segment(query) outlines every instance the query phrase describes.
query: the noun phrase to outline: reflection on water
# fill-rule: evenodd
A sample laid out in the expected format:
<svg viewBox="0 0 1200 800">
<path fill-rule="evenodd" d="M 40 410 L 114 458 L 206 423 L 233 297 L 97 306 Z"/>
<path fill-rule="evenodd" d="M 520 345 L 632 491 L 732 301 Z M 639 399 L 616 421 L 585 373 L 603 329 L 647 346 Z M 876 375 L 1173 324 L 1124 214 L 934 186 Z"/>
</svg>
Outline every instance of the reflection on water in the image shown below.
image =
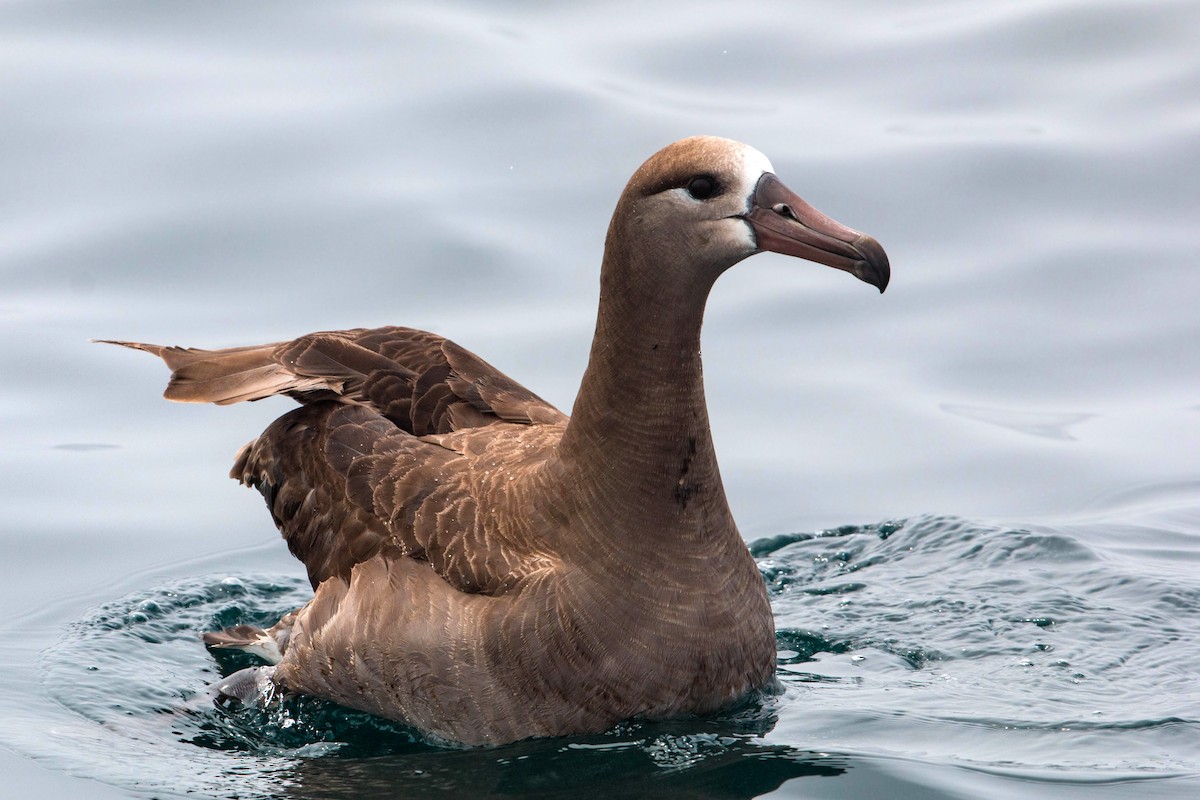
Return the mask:
<svg viewBox="0 0 1200 800">
<path fill-rule="evenodd" d="M 991 424 L 1026 434 L 1052 439 L 1074 441 L 1075 437 L 1068 432 L 1069 428 L 1092 418 L 1094 414 L 1065 412 L 1037 412 L 990 408 L 947 403 L 939 406 L 945 412 Z"/>
<path fill-rule="evenodd" d="M 670 739 L 664 736 L 649 743 L 610 745 L 569 744 L 552 753 L 543 746 L 518 747 L 501 758 L 483 760 L 472 754 L 439 755 L 438 759 L 389 757 L 345 763 L 327 759 L 311 759 L 298 766 L 287 797 L 340 798 L 380 795 L 395 791 L 400 775 L 417 791 L 434 797 L 461 797 L 465 786 L 484 797 L 510 796 L 515 797 L 576 798 L 603 786 L 603 797 L 642 798 L 653 796 L 723 799 L 752 798 L 775 790 L 790 779 L 840 776 L 847 768 L 846 758 L 805 752 L 786 746 L 772 746 L 729 737 L 707 739 Z M 660 764 L 660 758 L 688 762 L 678 764 Z"/>
</svg>

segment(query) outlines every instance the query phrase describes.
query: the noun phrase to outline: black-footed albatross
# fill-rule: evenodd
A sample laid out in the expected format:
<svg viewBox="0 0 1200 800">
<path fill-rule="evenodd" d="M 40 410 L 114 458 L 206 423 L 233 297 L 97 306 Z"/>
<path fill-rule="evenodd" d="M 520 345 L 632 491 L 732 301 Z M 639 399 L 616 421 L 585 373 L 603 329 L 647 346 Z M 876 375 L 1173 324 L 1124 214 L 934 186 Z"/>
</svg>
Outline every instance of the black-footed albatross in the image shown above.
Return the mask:
<svg viewBox="0 0 1200 800">
<path fill-rule="evenodd" d="M 254 650 L 274 664 L 226 681 L 232 695 L 256 685 L 312 695 L 409 724 L 440 738 L 468 744 L 499 744 L 530 737 L 599 732 L 629 717 L 655 719 L 718 711 L 773 680 L 776 658 L 773 620 L 765 586 L 729 510 L 715 458 L 701 376 L 700 333 L 706 299 L 717 276 L 746 257 L 766 249 L 842 269 L 884 291 L 891 271 L 878 242 L 821 214 L 780 182 L 765 156 L 740 142 L 697 136 L 666 146 L 637 169 L 617 203 L 604 248 L 598 316 L 589 362 L 570 418 L 467 350 L 433 333 L 398 327 L 314 333 L 289 342 L 211 351 L 115 341 L 160 356 L 173 371 L 165 395 L 170 400 L 226 404 L 284 394 L 301 402 L 240 451 L 230 475 L 261 492 L 290 550 L 306 567 L 315 597 L 267 631 L 245 625 L 204 636 L 210 646 Z"/>
</svg>

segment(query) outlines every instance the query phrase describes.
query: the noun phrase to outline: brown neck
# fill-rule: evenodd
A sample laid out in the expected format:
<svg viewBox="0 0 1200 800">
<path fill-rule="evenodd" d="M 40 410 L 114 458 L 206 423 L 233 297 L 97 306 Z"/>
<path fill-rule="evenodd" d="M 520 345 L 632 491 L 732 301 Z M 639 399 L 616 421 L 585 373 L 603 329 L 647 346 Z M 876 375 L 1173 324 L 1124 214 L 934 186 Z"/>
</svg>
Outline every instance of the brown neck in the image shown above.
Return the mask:
<svg viewBox="0 0 1200 800">
<path fill-rule="evenodd" d="M 570 482 L 587 497 L 580 513 L 595 517 L 594 534 L 603 538 L 642 539 L 646 549 L 694 546 L 732 537 L 740 545 L 724 494 L 714 452 L 704 394 L 700 348 L 701 325 L 706 299 L 716 275 L 688 274 L 688 263 L 641 263 L 648 257 L 620 246 L 610 231 L 602 276 L 598 320 L 589 361 L 559 453 Z"/>
</svg>

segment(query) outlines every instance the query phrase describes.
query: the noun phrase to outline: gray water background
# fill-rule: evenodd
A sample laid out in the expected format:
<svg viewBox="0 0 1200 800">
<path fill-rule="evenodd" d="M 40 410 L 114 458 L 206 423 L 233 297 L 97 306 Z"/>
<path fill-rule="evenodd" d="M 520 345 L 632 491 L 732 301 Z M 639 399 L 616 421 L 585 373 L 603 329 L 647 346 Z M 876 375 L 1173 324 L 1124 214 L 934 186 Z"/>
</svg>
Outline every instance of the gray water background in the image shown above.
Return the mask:
<svg viewBox="0 0 1200 800">
<path fill-rule="evenodd" d="M 96 605 L 204 573 L 298 575 L 257 496 L 224 479 L 235 450 L 289 405 L 282 401 L 227 408 L 174 406 L 158 397 L 166 374 L 147 358 L 86 343 L 101 336 L 212 347 L 285 339 L 311 330 L 396 323 L 435 330 L 473 350 L 562 408 L 570 408 L 591 339 L 604 228 L 624 181 L 644 158 L 669 141 L 700 132 L 740 138 L 765 152 L 788 185 L 830 216 L 877 236 L 892 258 L 893 284 L 882 298 L 844 274 L 768 254 L 745 262 L 718 281 L 706 318 L 704 356 L 710 412 L 729 499 L 746 539 L 853 524 L 952 516 L 986 530 L 1055 529 L 1106 565 L 1195 589 L 1200 521 L 1200 281 L 1196 253 L 1200 244 L 1200 6 L 1190 2 L 614 3 L 589 8 L 536 4 L 9 2 L 0 7 L 0 417 L 0 609 L 6 618 L 0 764 L 31 795 L 105 794 L 59 746 L 95 726 L 58 705 L 38 657 Z M 1200 769 L 1194 605 L 1182 604 L 1178 649 L 1143 675 L 1145 693 L 1182 670 L 1178 751 L 1164 753 L 1157 791 L 1189 797 Z M 947 796 L 974 795 L 901 725 L 862 738 L 829 736 L 868 753 L 893 753 Z M 775 734 L 787 739 L 816 697 L 791 698 Z M 1086 584 L 1086 575 L 1066 569 L 1053 580 Z M 822 750 L 819 726 L 801 737 Z"/>
</svg>

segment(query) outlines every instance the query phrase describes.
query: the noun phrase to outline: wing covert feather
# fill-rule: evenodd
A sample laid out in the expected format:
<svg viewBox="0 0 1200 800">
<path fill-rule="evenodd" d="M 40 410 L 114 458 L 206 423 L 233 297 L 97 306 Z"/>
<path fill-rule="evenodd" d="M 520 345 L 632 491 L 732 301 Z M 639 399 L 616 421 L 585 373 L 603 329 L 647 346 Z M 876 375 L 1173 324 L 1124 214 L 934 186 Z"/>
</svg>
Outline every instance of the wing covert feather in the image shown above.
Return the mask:
<svg viewBox="0 0 1200 800">
<path fill-rule="evenodd" d="M 231 475 L 261 491 L 291 552 L 306 565 L 313 587 L 334 576 L 348 580 L 352 567 L 388 547 L 404 556 L 428 562 L 450 585 L 461 591 L 495 594 L 514 584 L 540 562 L 525 558 L 536 543 L 523 541 L 479 518 L 477 493 L 480 489 L 472 458 L 433 441 L 409 435 L 368 405 L 328 402 L 309 404 L 278 419 L 240 454 Z"/>
</svg>

